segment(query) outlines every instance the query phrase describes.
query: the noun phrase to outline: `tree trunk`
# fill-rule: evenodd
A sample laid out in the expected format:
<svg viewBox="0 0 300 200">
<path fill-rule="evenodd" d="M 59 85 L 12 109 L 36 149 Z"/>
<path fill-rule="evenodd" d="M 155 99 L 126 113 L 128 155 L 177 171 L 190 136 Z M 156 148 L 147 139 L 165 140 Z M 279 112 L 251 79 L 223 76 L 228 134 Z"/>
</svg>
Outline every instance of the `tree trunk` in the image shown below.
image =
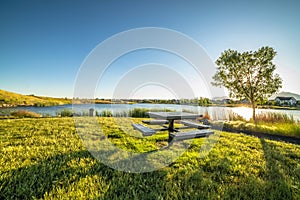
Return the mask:
<svg viewBox="0 0 300 200">
<path fill-rule="evenodd" d="M 255 102 L 252 102 L 252 112 L 253 110 L 252 117 L 253 121 L 256 122 L 256 118 L 255 107 L 256 107 Z"/>
</svg>

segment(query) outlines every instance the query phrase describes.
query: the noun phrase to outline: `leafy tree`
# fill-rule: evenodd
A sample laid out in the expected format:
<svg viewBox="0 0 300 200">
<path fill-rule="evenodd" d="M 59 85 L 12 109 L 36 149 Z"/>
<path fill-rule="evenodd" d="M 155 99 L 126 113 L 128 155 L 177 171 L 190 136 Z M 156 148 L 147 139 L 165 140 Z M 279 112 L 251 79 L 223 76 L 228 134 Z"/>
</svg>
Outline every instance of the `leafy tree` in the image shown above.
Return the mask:
<svg viewBox="0 0 300 200">
<path fill-rule="evenodd" d="M 216 62 L 218 66 L 217 71 L 213 78 L 214 82 L 211 83 L 215 86 L 223 86 L 229 90 L 230 96 L 232 98 L 240 98 L 238 99 L 246 98 L 250 101 L 253 111 L 253 119 L 255 122 L 255 113 L 256 103 L 268 98 L 273 94 L 277 92 L 282 86 L 282 80 L 278 74 L 274 74 L 276 67 L 272 61 L 276 54 L 275 50 L 270 47 L 263 47 L 255 51 L 243 52 L 241 53 L 235 50 L 227 50 L 223 52 Z"/>
<path fill-rule="evenodd" d="M 200 97 L 198 100 L 198 105 L 201 106 L 206 106 L 210 104 L 211 103 L 209 99 L 208 98 Z"/>
</svg>

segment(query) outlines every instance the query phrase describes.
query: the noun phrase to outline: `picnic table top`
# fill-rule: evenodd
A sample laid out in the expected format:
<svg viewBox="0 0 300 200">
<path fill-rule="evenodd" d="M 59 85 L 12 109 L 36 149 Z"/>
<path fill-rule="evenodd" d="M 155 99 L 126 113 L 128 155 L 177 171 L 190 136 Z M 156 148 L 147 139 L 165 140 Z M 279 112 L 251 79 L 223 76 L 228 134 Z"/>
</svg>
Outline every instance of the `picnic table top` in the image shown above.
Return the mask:
<svg viewBox="0 0 300 200">
<path fill-rule="evenodd" d="M 195 119 L 203 116 L 200 114 L 196 114 L 184 112 L 148 112 L 149 116 L 152 118 L 156 118 L 170 120 L 174 120 L 191 119 Z"/>
</svg>

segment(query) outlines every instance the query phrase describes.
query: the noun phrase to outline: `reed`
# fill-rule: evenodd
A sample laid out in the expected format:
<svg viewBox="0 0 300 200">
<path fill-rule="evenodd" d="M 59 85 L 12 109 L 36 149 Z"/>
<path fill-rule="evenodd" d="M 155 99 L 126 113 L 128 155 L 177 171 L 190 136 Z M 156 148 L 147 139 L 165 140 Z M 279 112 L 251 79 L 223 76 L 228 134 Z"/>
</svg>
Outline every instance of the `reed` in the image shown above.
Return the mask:
<svg viewBox="0 0 300 200">
<path fill-rule="evenodd" d="M 296 122 L 293 117 L 292 115 L 288 115 L 284 113 L 266 112 L 264 113 L 260 113 L 256 115 L 256 120 L 257 122 L 272 123 L 285 123 L 292 124 Z"/>
</svg>

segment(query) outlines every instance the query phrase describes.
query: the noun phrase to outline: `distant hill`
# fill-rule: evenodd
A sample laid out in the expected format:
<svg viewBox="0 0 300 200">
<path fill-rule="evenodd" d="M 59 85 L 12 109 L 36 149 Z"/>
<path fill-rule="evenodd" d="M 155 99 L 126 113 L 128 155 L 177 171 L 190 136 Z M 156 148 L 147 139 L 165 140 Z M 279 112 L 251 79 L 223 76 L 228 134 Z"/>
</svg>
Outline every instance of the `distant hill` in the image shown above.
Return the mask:
<svg viewBox="0 0 300 200">
<path fill-rule="evenodd" d="M 0 89 L 0 107 L 4 107 L 21 106 L 35 106 L 39 107 L 46 106 L 52 106 L 57 105 L 70 104 L 71 100 L 70 99 L 58 98 L 47 97 L 43 97 L 32 95 L 24 95 L 6 91 Z"/>
<path fill-rule="evenodd" d="M 269 100 L 273 100 L 277 97 L 293 97 L 297 100 L 299 101 L 300 99 L 300 95 L 295 93 L 287 92 L 280 92 L 280 93 L 272 95 L 269 99 Z"/>
</svg>

